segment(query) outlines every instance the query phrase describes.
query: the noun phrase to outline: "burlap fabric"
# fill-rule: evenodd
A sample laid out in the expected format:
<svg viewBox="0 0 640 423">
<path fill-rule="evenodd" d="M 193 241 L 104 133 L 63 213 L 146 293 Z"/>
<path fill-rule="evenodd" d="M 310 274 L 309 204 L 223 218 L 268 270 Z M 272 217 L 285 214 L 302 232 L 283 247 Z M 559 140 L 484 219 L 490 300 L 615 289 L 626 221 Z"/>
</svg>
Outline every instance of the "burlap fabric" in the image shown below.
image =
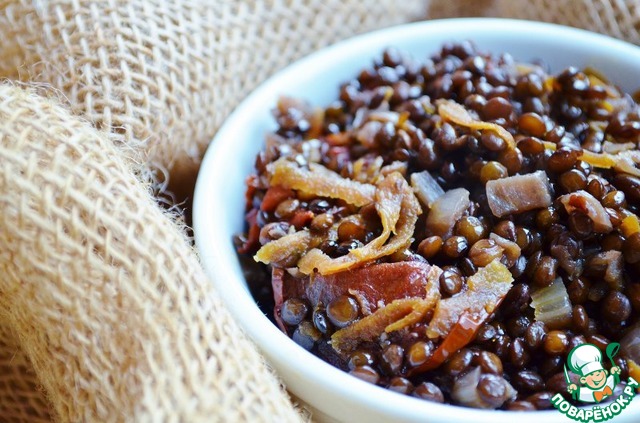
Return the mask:
<svg viewBox="0 0 640 423">
<path fill-rule="evenodd" d="M 0 87 L 0 379 L 0 421 L 235 421 L 293 421 L 300 417 L 269 370 L 220 305 L 176 222 L 161 212 L 147 193 L 148 181 L 157 181 L 161 168 L 189 187 L 204 149 L 225 117 L 254 86 L 278 69 L 314 49 L 354 34 L 414 19 L 425 14 L 425 0 L 340 1 L 336 0 L 171 1 L 157 0 L 52 1 L 0 0 L 0 76 L 47 88 L 39 91 L 63 106 L 8 84 Z"/>
<path fill-rule="evenodd" d="M 538 0 L 531 2 L 504 0 L 496 0 L 496 7 L 502 15 L 516 18 L 537 20 L 562 24 L 591 30 L 639 44 L 640 40 L 640 0 Z"/>
<path fill-rule="evenodd" d="M 525 19 L 549 22 L 586 29 L 628 41 L 633 43 L 640 44 L 640 0 L 472 0 L 431 0 L 429 12 L 429 17 L 436 18 L 446 18 L 468 16 L 486 16 Z"/>
<path fill-rule="evenodd" d="M 109 133 L 112 140 L 126 147 L 134 160 L 169 170 L 179 182 L 192 177 L 204 150 L 222 121 L 246 94 L 269 75 L 301 56 L 328 44 L 355 34 L 424 16 L 427 0 L 410 0 L 399 2 L 392 0 L 251 0 L 247 1 L 225 0 L 107 0 L 93 1 L 49 0 L 0 0 L 0 28 L 1 50 L 0 75 L 48 83 L 63 92 L 73 112 L 82 115 Z"/>
<path fill-rule="evenodd" d="M 0 89 L 0 421 L 18 422 L 79 421 L 226 421 L 295 420 L 300 418 L 274 377 L 219 304 L 178 226 L 155 205 L 143 180 L 160 169 L 171 172 L 175 188 L 191 186 L 203 150 L 225 117 L 252 88 L 278 69 L 313 50 L 356 33 L 410 20 L 427 14 L 432 17 L 475 16 L 501 16 L 543 20 L 586 28 L 640 43 L 639 0 L 429 0 L 246 0 L 199 1 L 131 0 L 0 0 L 0 75 L 56 90 L 53 100 L 41 98 L 31 91 L 5 84 Z"/>
<path fill-rule="evenodd" d="M 2 271 L 0 305 L 3 323 L 9 325 L 14 331 L 52 405 L 51 411 L 60 421 L 257 421 L 267 416 L 275 421 L 296 421 L 299 417 L 276 379 L 224 309 L 181 231 L 159 208 L 107 137 L 53 102 L 23 90 L 7 85 L 0 87 L 0 162 L 0 267 Z"/>
</svg>

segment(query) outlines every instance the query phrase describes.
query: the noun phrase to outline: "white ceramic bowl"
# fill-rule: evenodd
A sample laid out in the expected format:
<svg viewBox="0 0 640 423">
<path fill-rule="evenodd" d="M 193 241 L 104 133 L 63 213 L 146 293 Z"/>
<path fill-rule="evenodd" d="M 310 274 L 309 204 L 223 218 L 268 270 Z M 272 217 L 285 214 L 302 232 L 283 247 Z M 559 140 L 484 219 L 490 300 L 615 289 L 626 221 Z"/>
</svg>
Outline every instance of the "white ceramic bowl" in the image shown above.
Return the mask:
<svg viewBox="0 0 640 423">
<path fill-rule="evenodd" d="M 473 40 L 482 51 L 511 53 L 517 60 L 528 61 L 541 58 L 555 71 L 571 65 L 579 67 L 594 66 L 629 93 L 640 88 L 640 48 L 613 39 L 588 32 L 554 25 L 522 21 L 489 19 L 455 19 L 409 24 L 362 35 L 321 50 L 291 65 L 262 84 L 237 108 L 217 134 L 204 158 L 196 187 L 193 212 L 195 237 L 205 268 L 232 314 L 261 350 L 282 378 L 291 392 L 321 412 L 317 417 L 352 422 L 470 422 L 510 423 L 515 419 L 522 423 L 543 421 L 565 423 L 569 420 L 557 411 L 521 412 L 487 411 L 433 403 L 398 394 L 359 380 L 335 368 L 304 350 L 277 329 L 258 308 L 248 290 L 232 242 L 232 236 L 243 230 L 245 178 L 252 170 L 255 156 L 263 146 L 265 134 L 276 127 L 270 112 L 280 95 L 289 95 L 310 101 L 314 105 L 325 106 L 337 97 L 339 84 L 357 75 L 358 70 L 371 64 L 386 46 L 396 47 L 417 57 L 427 57 L 438 51 L 443 42 Z M 614 419 L 617 423 L 640 421 L 640 399 L 636 399 L 626 410 Z"/>
</svg>

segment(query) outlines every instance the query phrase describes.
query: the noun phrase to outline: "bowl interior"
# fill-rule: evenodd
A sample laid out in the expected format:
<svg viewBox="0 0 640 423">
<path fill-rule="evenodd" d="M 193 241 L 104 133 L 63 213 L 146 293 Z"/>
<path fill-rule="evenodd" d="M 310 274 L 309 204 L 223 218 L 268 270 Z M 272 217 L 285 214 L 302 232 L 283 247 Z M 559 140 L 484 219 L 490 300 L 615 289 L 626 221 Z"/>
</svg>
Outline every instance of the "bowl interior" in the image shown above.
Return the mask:
<svg viewBox="0 0 640 423">
<path fill-rule="evenodd" d="M 579 67 L 593 66 L 630 94 L 640 87 L 640 49 L 629 44 L 584 31 L 553 25 L 521 21 L 489 19 L 457 19 L 425 22 L 401 26 L 360 36 L 322 50 L 290 66 L 265 82 L 237 108 L 217 134 L 202 163 L 194 198 L 194 227 L 196 242 L 205 268 L 229 309 L 249 336 L 253 339 L 295 395 L 332 418 L 347 421 L 424 421 L 427 415 L 430 421 L 476 421 L 507 422 L 516 416 L 511 413 L 476 410 L 430 403 L 394 393 L 353 378 L 305 351 L 284 335 L 262 314 L 249 293 L 232 242 L 232 236 L 243 230 L 245 178 L 252 172 L 255 156 L 263 146 L 265 134 L 276 127 L 270 112 L 280 95 L 288 95 L 306 100 L 315 105 L 325 106 L 337 97 L 339 84 L 354 77 L 387 47 L 396 47 L 418 58 L 427 57 L 436 52 L 445 41 L 473 40 L 482 51 L 496 53 L 509 52 L 518 62 L 542 59 L 555 71 L 571 65 Z M 558 411 L 518 413 L 517 418 L 529 423 L 543 418 L 549 422 L 567 420 Z M 634 421 L 640 417 L 640 401 L 635 401 L 615 419 L 620 422 Z"/>
</svg>

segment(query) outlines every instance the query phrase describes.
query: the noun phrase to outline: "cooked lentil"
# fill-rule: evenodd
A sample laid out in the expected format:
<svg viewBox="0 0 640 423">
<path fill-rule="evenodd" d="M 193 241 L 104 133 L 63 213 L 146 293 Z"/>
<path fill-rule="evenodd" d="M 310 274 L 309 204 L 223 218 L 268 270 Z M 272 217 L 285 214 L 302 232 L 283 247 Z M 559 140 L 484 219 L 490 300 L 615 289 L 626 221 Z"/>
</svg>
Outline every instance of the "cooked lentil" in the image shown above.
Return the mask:
<svg viewBox="0 0 640 423">
<path fill-rule="evenodd" d="M 551 76 L 542 65 L 517 63 L 507 54 L 491 57 L 465 42 L 446 45 L 433 57 L 419 61 L 392 49 L 340 88 L 337 100 L 319 111 L 298 100 L 281 98 L 274 112 L 279 129 L 267 137 L 267 146 L 255 159 L 255 174 L 248 179 L 247 202 L 248 233 L 237 238 L 239 251 L 254 255 L 263 246 L 284 245 L 268 264 L 249 266 L 250 284 L 259 304 L 295 342 L 356 377 L 400 393 L 431 401 L 514 410 L 549 409 L 551 396 L 567 389 L 563 365 L 569 350 L 588 341 L 603 350 L 610 341 L 619 341 L 638 324 L 640 309 L 640 173 L 637 169 L 640 134 L 640 111 L 631 98 L 589 71 L 570 68 Z M 448 336 L 433 335 L 434 307 L 470 294 L 469 279 L 494 261 L 508 269 L 514 281 L 498 307 L 479 319 L 470 333 L 450 321 Z M 532 174 L 541 170 L 548 183 L 548 193 L 522 193 L 534 197 L 536 207 L 519 209 L 501 217 L 493 214 L 497 199 L 487 197 L 486 183 L 517 184 L 512 176 Z M 317 172 L 315 165 L 336 173 L 318 196 L 312 188 L 296 189 L 271 183 L 271 166 L 278 160 L 291 160 L 303 172 Z M 566 288 L 567 319 L 545 323 L 536 319 L 532 297 L 559 282 Z M 311 249 L 326 262 L 343 266 L 322 274 L 317 268 L 306 275 L 296 263 Z M 346 350 L 338 351 L 331 339 L 352 329 L 366 338 L 348 340 Z M 397 240 L 409 220 L 412 233 L 392 251 L 381 255 L 372 254 Z M 427 188 L 408 183 L 419 172 L 432 186 L 415 199 L 411 192 Z M 640 361 L 640 357 L 619 355 L 614 359 L 626 378 L 629 360 Z M 359 268 L 398 264 L 356 277 Z M 458 381 L 474 381 L 471 398 Z M 411 221 L 411 204 L 418 204 L 422 214 Z M 444 339 L 456 346 L 442 357 Z M 429 304 L 428 286 L 432 286 L 438 298 Z M 383 182 L 398 174 L 403 177 L 383 188 Z M 394 304 L 410 295 L 415 303 Z M 352 328 L 369 323 L 368 330 L 359 332 Z M 358 202 L 343 192 L 359 193 Z M 321 175 L 307 181 L 315 187 Z M 429 272 L 437 268 L 433 282 Z M 605 153 L 621 149 L 620 155 Z M 298 243 L 286 244 L 294 236 Z M 432 221 L 425 223 L 432 209 Z"/>
</svg>

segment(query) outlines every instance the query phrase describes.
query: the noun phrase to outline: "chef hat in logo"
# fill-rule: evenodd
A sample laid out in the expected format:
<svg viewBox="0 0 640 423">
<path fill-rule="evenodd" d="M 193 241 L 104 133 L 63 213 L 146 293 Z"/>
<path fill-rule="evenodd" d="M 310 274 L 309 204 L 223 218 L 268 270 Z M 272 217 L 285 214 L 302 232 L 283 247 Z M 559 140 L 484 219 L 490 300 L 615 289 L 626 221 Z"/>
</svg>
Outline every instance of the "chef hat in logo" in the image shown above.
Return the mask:
<svg viewBox="0 0 640 423">
<path fill-rule="evenodd" d="M 602 355 L 600 351 L 596 346 L 589 344 L 581 345 L 572 350 L 568 358 L 570 368 L 573 372 L 582 376 L 585 376 L 595 371 L 603 370 L 603 367 L 601 363 L 602 359 Z"/>
</svg>

